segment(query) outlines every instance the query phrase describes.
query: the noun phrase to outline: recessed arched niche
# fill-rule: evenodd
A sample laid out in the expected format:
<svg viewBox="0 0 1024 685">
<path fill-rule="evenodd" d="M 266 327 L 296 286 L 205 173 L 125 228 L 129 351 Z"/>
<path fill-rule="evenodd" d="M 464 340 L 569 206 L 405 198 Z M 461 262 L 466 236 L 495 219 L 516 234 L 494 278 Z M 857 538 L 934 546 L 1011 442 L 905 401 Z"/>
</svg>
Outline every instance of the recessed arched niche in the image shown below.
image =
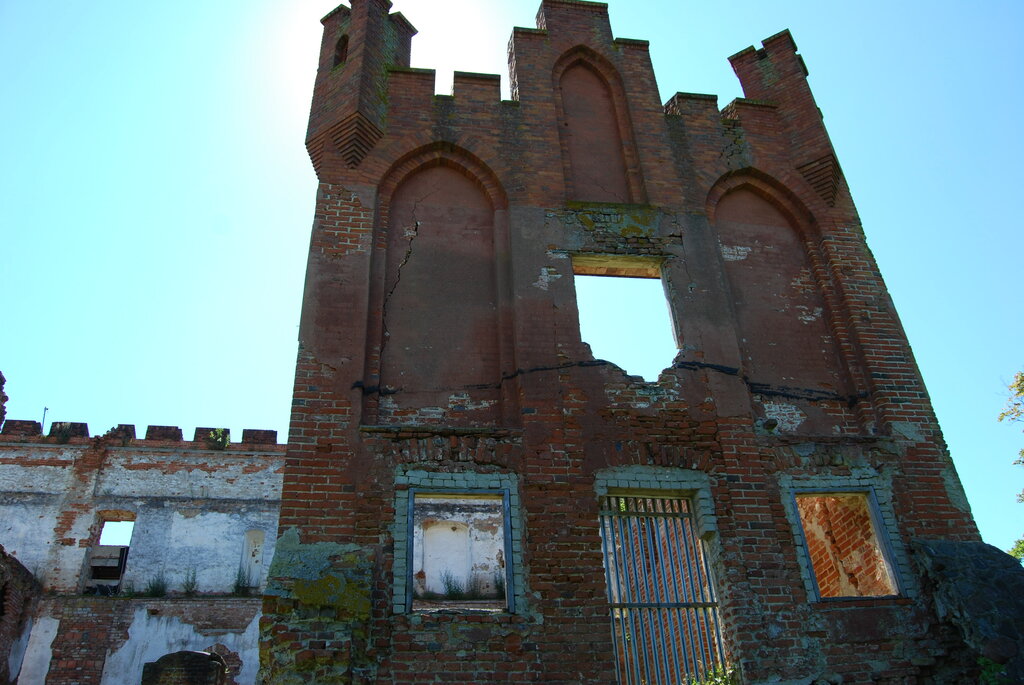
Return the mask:
<svg viewBox="0 0 1024 685">
<path fill-rule="evenodd" d="M 827 305 L 814 272 L 798 222 L 760 192 L 742 185 L 724 194 L 713 211 L 738 327 L 738 335 L 745 374 L 754 388 L 763 387 L 767 390 L 841 397 L 847 393 L 845 375 L 832 329 Z"/>
<path fill-rule="evenodd" d="M 511 352 L 502 348 L 502 330 L 510 325 L 503 319 L 500 292 L 504 281 L 498 269 L 498 253 L 506 241 L 504 208 L 495 206 L 493 183 L 486 184 L 465 167 L 450 159 L 436 157 L 402 175 L 391 193 L 385 183 L 384 215 L 378 228 L 376 268 L 380 278 L 378 391 L 368 405 L 366 418 L 377 424 L 437 424 L 493 427 L 502 423 L 503 394 L 502 367 Z M 495 217 L 500 214 L 501 231 L 497 230 Z"/>
<path fill-rule="evenodd" d="M 563 58 L 555 68 L 554 75 L 558 93 L 559 113 L 558 125 L 562 148 L 568 199 L 574 201 L 628 203 L 640 201 L 637 185 L 629 176 L 626 144 L 631 137 L 625 106 L 625 97 L 613 68 L 588 50 L 579 48 Z"/>
</svg>

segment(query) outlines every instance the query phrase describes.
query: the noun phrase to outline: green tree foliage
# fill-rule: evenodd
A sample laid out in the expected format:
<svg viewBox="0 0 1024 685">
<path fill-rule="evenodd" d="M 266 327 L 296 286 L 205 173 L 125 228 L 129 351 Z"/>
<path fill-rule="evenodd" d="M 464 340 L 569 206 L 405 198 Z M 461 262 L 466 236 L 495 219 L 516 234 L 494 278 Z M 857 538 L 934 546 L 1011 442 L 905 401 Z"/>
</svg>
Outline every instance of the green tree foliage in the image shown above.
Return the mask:
<svg viewBox="0 0 1024 685">
<path fill-rule="evenodd" d="M 998 421 L 1008 420 L 1014 422 L 1024 422 L 1024 372 L 1017 372 L 1009 386 L 1010 396 L 1006 408 L 999 414 Z M 1020 560 L 1024 563 L 1024 537 L 1018 539 L 1008 553 Z M 1024 449 L 1021 449 L 1014 463 L 1018 465 L 1024 465 Z M 1017 495 L 1018 502 L 1024 502 L 1024 490 Z"/>
</svg>

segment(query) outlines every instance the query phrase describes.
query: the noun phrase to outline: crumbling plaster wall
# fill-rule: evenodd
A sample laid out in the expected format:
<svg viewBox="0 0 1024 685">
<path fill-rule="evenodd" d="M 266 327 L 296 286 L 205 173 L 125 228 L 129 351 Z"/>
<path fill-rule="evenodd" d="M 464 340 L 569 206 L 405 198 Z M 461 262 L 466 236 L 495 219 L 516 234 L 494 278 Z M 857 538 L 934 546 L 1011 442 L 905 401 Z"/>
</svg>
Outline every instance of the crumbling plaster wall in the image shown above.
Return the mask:
<svg viewBox="0 0 1024 685">
<path fill-rule="evenodd" d="M 35 613 L 30 631 L 19 644 L 20 682 L 139 683 L 144 664 L 174 651 L 215 649 L 228 657 L 233 683 L 254 683 L 258 660 L 259 597 L 233 597 L 242 561 L 251 574 L 246 583 L 257 594 L 264 585 L 276 538 L 284 454 L 272 432 L 248 431 L 242 442 L 219 447 L 206 438 L 210 429 L 198 429 L 195 441 L 182 441 L 177 428 L 150 427 L 147 439 L 135 439 L 133 426 L 90 439 L 83 423 L 74 435 L 41 436 L 36 423 L 8 421 L 0 438 L 0 541 L 39 579 L 47 593 Z M 135 520 L 120 589 L 121 597 L 81 597 L 87 575 L 90 548 L 97 543 L 105 520 Z M 131 598 L 160 577 L 166 582 L 166 599 Z M 195 596 L 186 596 L 186 579 L 195 571 Z M 247 544 L 247 534 L 253 531 L 260 545 Z"/>
<path fill-rule="evenodd" d="M 244 626 L 233 626 L 231 630 L 211 630 L 207 627 L 193 625 L 179 616 L 155 614 L 148 608 L 142 606 L 135 608 L 128 631 L 129 639 L 110 653 L 104 665 L 101 685 L 120 685 L 124 683 L 140 682 L 144 665 L 148 662 L 154 662 L 164 655 L 182 650 L 209 651 L 212 646 L 220 644 L 241 658 L 241 668 L 234 676 L 234 683 L 255 683 L 259 661 L 258 625 L 261 613 L 258 609 L 258 603 L 254 603 L 255 612 Z"/>
<path fill-rule="evenodd" d="M 242 559 L 246 531 L 262 530 L 266 541 L 261 556 L 269 561 L 273 553 L 281 484 L 282 454 L 265 450 L 254 451 L 243 446 L 224 451 L 198 448 L 194 443 L 175 446 L 104 446 L 98 459 L 96 444 L 56 445 L 37 442 L 0 445 L 0 541 L 53 591 L 76 591 L 80 588 L 90 546 L 97 541 L 106 512 L 131 512 L 135 522 L 123 583 L 141 590 L 152 578 L 163 575 L 172 590 L 179 589 L 189 568 L 196 571 L 199 592 L 230 592 Z"/>
</svg>

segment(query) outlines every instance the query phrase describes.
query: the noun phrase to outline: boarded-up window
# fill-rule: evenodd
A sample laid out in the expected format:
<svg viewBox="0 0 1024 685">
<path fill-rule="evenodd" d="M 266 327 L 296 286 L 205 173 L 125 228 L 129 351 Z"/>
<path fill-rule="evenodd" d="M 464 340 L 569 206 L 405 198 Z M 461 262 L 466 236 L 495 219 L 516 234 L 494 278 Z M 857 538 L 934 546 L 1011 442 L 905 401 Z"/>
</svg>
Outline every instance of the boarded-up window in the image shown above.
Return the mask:
<svg viewBox="0 0 1024 685">
<path fill-rule="evenodd" d="M 898 594 L 897 583 L 883 543 L 878 534 L 868 492 L 850 493 L 798 493 L 795 499 L 807 551 L 813 571 L 813 578 L 820 598 L 885 596 Z"/>
</svg>

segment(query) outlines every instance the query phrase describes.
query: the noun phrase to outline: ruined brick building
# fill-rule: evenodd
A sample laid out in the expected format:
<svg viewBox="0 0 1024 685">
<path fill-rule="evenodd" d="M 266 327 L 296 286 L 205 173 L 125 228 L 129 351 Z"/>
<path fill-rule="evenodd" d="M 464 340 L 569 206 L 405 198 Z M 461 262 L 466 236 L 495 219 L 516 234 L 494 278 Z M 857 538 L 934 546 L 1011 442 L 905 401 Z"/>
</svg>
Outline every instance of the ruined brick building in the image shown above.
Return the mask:
<svg viewBox="0 0 1024 685">
<path fill-rule="evenodd" d="M 46 438 L 32 422 L 7 421 L 0 450 L 0 501 L 9 520 L 0 540 L 44 585 L 19 593 L 20 638 L 10 639 L 8 673 L 30 683 L 156 682 L 159 669 L 184 668 L 178 650 L 214 651 L 236 683 L 412 683 L 416 682 L 687 683 L 727 672 L 743 683 L 971 683 L 986 663 L 1021 669 L 1020 632 L 975 620 L 993 607 L 956 590 L 973 576 L 960 558 L 987 558 L 898 319 L 870 252 L 792 37 L 785 31 L 729 58 L 746 95 L 720 109 L 713 95 L 679 93 L 662 105 L 645 41 L 614 39 L 604 3 L 543 0 L 535 29 L 515 28 L 508 48 L 513 99 L 501 101 L 498 76 L 456 72 L 452 96 L 435 96 L 433 71 L 408 67 L 414 27 L 385 0 L 355 0 L 327 15 L 306 144 L 319 180 L 308 265 L 288 449 L 257 430 L 228 446 L 219 432 L 200 428 L 191 444 L 175 429 L 151 427 L 143 441 L 127 426 L 91 440 L 81 424 L 58 425 Z M 654 383 L 594 357 L 579 332 L 575 276 L 661 280 L 679 353 Z M 101 529 L 120 520 L 149 530 L 125 551 L 100 544 Z M 169 558 L 179 559 L 164 598 L 125 597 L 160 576 Z M 225 543 L 214 550 L 189 547 L 190 531 L 213 526 Z"/>
</svg>

